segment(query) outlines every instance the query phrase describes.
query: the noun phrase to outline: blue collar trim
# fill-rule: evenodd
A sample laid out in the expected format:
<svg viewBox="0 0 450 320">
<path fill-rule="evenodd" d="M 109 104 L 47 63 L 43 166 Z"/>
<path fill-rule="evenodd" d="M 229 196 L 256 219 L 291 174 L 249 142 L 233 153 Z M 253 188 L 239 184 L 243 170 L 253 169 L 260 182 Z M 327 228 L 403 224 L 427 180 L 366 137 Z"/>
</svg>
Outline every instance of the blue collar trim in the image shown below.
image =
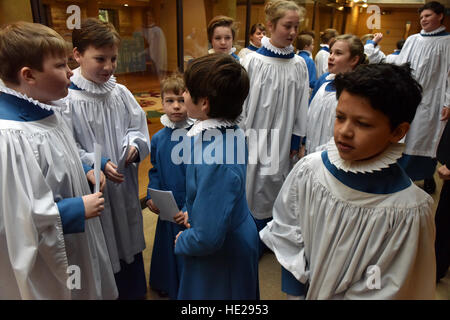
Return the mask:
<svg viewBox="0 0 450 320">
<path fill-rule="evenodd" d="M 249 44 L 247 48 L 253 51 L 257 51 L 259 48 L 251 44 Z"/>
<path fill-rule="evenodd" d="M 71 83 L 69 87 L 69 89 L 81 91 L 83 91 L 82 89 L 77 86 L 72 82 Z"/>
<path fill-rule="evenodd" d="M 325 91 L 330 92 L 336 92 L 336 89 L 334 84 L 334 80 L 327 80 L 328 83 L 325 88 Z"/>
<path fill-rule="evenodd" d="M 323 163 L 329 172 L 337 179 L 345 185 L 351 188 L 362 192 L 376 194 L 391 194 L 408 188 L 412 183 L 410 179 L 399 165 L 395 163 L 384 169 L 370 173 L 358 173 L 346 172 L 337 168 L 329 160 L 327 151 L 323 151 L 321 155 Z"/>
<path fill-rule="evenodd" d="M 393 55 L 399 55 L 400 54 L 400 50 L 398 51 L 396 51 L 391 54 Z"/>
<path fill-rule="evenodd" d="M 241 59 L 234 53 L 230 53 L 232 54 L 230 55 L 238 61 Z"/>
<path fill-rule="evenodd" d="M 329 47 L 324 46 L 320 48 L 319 51 L 323 50 L 327 52 L 331 52 L 330 51 Z"/>
<path fill-rule="evenodd" d="M 420 33 L 421 36 L 428 37 L 443 36 L 450 35 L 450 33 L 449 33 L 445 30 L 444 30 L 440 32 L 435 34 L 424 34 Z"/>
<path fill-rule="evenodd" d="M 287 55 L 278 54 L 273 52 L 263 46 L 256 51 L 256 52 L 260 54 L 265 56 L 279 58 L 286 59 L 290 59 L 294 57 L 295 53 L 293 52 Z"/>
<path fill-rule="evenodd" d="M 0 119 L 7 120 L 19 121 L 23 122 L 32 121 L 37 121 L 45 118 L 52 115 L 54 112 L 51 110 L 46 110 L 37 106 L 32 103 L 28 101 L 12 95 L 4 93 L 0 93 Z"/>
</svg>

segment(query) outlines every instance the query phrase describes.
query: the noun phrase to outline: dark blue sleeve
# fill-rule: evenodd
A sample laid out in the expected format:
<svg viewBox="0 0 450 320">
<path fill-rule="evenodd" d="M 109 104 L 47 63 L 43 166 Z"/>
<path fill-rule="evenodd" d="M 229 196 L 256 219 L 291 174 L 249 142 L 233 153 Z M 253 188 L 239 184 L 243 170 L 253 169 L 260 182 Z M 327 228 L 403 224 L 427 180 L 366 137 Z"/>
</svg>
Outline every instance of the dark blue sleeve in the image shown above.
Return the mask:
<svg viewBox="0 0 450 320">
<path fill-rule="evenodd" d="M 301 137 L 293 134 L 291 140 L 291 147 L 290 149 L 291 151 L 294 150 L 298 151 L 300 148 Z"/>
<path fill-rule="evenodd" d="M 331 73 L 327 72 L 326 72 L 316 81 L 315 86 L 312 93 L 310 98 L 309 103 L 310 104 L 313 99 L 315 95 L 322 85 L 322 84 L 326 82 L 326 77 Z"/>
<path fill-rule="evenodd" d="M 87 174 L 90 170 L 94 169 L 92 167 L 86 164 L 82 163 L 85 174 Z"/>
<path fill-rule="evenodd" d="M 312 59 L 308 59 L 306 60 L 305 60 L 307 65 L 309 78 L 309 84 L 310 88 L 314 89 L 317 81 L 316 68 L 314 61 Z"/>
<path fill-rule="evenodd" d="M 66 198 L 61 200 L 56 203 L 59 211 L 63 227 L 63 234 L 79 233 L 84 232 L 85 228 L 85 209 L 83 201 L 81 197 L 74 198 Z"/>
<path fill-rule="evenodd" d="M 111 161 L 109 160 L 111 159 L 107 158 L 102 157 L 101 160 L 101 170 L 104 171 L 105 169 L 105 167 L 108 161 Z"/>
<path fill-rule="evenodd" d="M 152 198 L 151 197 L 148 188 L 156 189 L 161 190 L 160 181 L 157 157 L 157 145 L 158 145 L 157 141 L 157 136 L 155 135 L 151 140 L 150 161 L 151 161 L 152 167 L 148 172 L 149 182 L 147 190 L 147 196 L 146 201 L 147 201 Z"/>
<path fill-rule="evenodd" d="M 370 39 L 366 41 L 366 44 L 373 44 L 375 48 L 377 45 L 377 43 Z"/>
<path fill-rule="evenodd" d="M 191 208 L 192 212 L 188 212 L 191 225 L 191 229 L 186 229 L 178 238 L 175 248 L 175 254 L 194 256 L 202 256 L 211 254 L 220 249 L 230 231 L 230 223 L 231 215 L 237 200 L 241 195 L 242 190 L 245 190 L 245 177 L 241 176 L 230 168 L 224 165 L 200 165 L 195 174 L 196 184 L 196 195 Z M 195 219 L 190 220 L 195 214 Z"/>
</svg>

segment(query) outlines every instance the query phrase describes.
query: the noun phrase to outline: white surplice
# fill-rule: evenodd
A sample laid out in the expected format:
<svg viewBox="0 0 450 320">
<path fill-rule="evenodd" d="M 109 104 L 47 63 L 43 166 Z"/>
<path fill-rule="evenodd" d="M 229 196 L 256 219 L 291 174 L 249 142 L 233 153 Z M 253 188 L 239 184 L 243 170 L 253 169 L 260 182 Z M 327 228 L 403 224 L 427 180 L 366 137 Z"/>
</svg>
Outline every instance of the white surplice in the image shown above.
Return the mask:
<svg viewBox="0 0 450 320">
<path fill-rule="evenodd" d="M 417 109 L 415 117 L 407 134 L 405 141 L 406 145 L 405 154 L 431 157 L 435 157 L 438 144 L 446 122 L 440 121 L 441 113 L 444 106 L 450 106 L 450 34 L 436 35 L 441 32 L 445 31 L 445 27 L 441 27 L 434 31 L 429 33 L 423 32 L 410 36 L 406 41 L 399 55 L 395 60 L 396 64 L 410 63 L 413 76 L 421 85 L 423 89 L 423 95 L 422 100 Z"/>
<path fill-rule="evenodd" d="M 341 159 L 333 139 L 327 146 L 327 151 L 314 153 L 302 158 L 292 170 L 278 196 L 274 206 L 273 219 L 260 233 L 261 240 L 273 251 L 281 265 L 289 271 L 302 283 L 309 283 L 306 299 L 434 299 L 435 289 L 435 260 L 434 249 L 435 229 L 432 208 L 432 198 L 410 181 L 404 173 L 399 175 L 406 184 L 399 189 L 381 193 L 361 191 L 343 183 L 344 178 L 359 176 L 359 183 L 364 183 L 373 174 L 387 170 L 385 177 L 381 174 L 372 181 L 372 186 L 384 185 L 390 188 L 390 184 L 383 181 L 392 171 L 388 171 L 394 166 L 399 174 L 397 160 L 402 154 L 404 146 L 400 144 L 393 145 L 380 155 L 370 160 L 350 162 Z M 327 166 L 331 164 L 341 175 L 338 179 Z M 329 161 L 325 162 L 325 152 Z"/>
<path fill-rule="evenodd" d="M 124 86 L 115 82 L 115 78 L 111 77 L 105 84 L 99 85 L 83 78 L 79 68 L 75 70 L 71 80 L 80 90 L 70 89 L 67 99 L 68 107 L 64 112 L 64 117 L 71 127 L 78 146 L 81 159 L 85 164 L 94 165 L 94 143 L 102 144 L 102 157 L 109 159 L 117 165 L 122 154 L 127 145 L 135 146 L 139 152 L 140 162 L 148 156 L 150 149 L 150 141 L 145 113 L 139 105 L 129 90 Z M 134 261 L 134 256 L 145 249 L 145 242 L 143 230 L 143 220 L 139 198 L 138 179 L 138 163 L 132 163 L 122 172 L 125 177 L 124 182 L 118 184 L 107 179 L 107 184 L 104 192 L 105 198 L 105 209 L 100 218 L 105 236 L 114 273 L 120 272 L 120 259 L 129 264 Z"/>
<path fill-rule="evenodd" d="M 316 54 L 314 60 L 316 67 L 317 74 L 316 72 L 317 79 L 318 77 L 319 79 L 321 75 L 327 72 L 328 72 L 328 59 L 330 55 L 329 51 L 323 50 L 319 50 Z M 329 48 L 329 46 L 327 45 L 322 44 L 319 46 Z"/>
<path fill-rule="evenodd" d="M 35 104 L 37 108 L 54 109 L 55 113 L 41 120 L 24 122 L 9 120 L 0 120 L 0 246 L 0 299 L 116 299 L 118 294 L 99 218 L 92 218 L 85 221 L 85 232 L 63 235 L 61 220 L 56 202 L 66 198 L 80 197 L 91 193 L 77 152 L 77 148 L 70 131 L 61 119 L 58 108 L 40 103 L 8 88 L 1 88 L 2 91 Z M 78 290 L 77 285 L 76 274 L 81 276 Z M 69 289 L 68 282 L 75 286 Z"/>
<path fill-rule="evenodd" d="M 331 137 L 333 137 L 337 102 L 336 91 L 327 91 L 326 89 L 330 82 L 325 82 L 319 89 L 313 98 L 308 109 L 307 124 L 306 145 L 305 147 L 308 154 L 317 151 L 317 148 L 325 144 L 327 144 Z M 329 74 L 325 79 L 330 80 L 335 78 L 335 74 Z"/>
<path fill-rule="evenodd" d="M 272 214 L 273 203 L 290 169 L 289 155 L 290 151 L 292 134 L 305 137 L 306 131 L 307 108 L 309 93 L 309 83 L 307 66 L 303 58 L 294 54 L 292 58 L 288 59 L 263 55 L 258 52 L 249 53 L 243 60 L 242 64 L 247 70 L 250 80 L 250 90 L 248 96 L 243 105 L 242 119 L 240 126 L 245 130 L 253 130 L 248 142 L 249 154 L 249 163 L 247 167 L 247 198 L 250 209 L 255 218 L 260 219 L 270 218 Z M 270 44 L 269 38 L 265 37 L 261 40 L 263 47 L 276 55 L 287 55 L 293 52 L 292 46 L 282 49 L 276 48 Z"/>
</svg>

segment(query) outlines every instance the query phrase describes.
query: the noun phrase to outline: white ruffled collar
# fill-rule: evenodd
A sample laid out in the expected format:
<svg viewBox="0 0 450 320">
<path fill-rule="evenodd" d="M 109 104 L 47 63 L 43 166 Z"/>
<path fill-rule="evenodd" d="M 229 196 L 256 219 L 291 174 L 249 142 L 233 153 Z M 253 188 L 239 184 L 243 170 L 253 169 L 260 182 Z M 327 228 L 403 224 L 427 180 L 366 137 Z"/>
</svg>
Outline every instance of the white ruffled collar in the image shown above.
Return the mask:
<svg viewBox="0 0 450 320">
<path fill-rule="evenodd" d="M 235 47 L 232 47 L 230 50 L 229 54 L 231 55 L 233 53 L 237 50 Z M 215 50 L 212 48 L 211 47 L 208 51 L 209 54 L 211 54 L 215 53 Z"/>
<path fill-rule="evenodd" d="M 284 48 L 278 48 L 271 44 L 270 42 L 270 38 L 264 36 L 261 41 L 262 46 L 264 47 L 268 50 L 273 52 L 277 54 L 284 55 L 288 55 L 294 52 L 294 48 L 292 44 Z"/>
<path fill-rule="evenodd" d="M 173 129 L 177 129 L 190 127 L 194 122 L 194 120 L 188 117 L 184 120 L 179 122 L 175 122 L 171 121 L 167 115 L 165 114 L 160 117 L 160 122 L 166 127 Z"/>
<path fill-rule="evenodd" d="M 111 91 L 115 88 L 116 84 L 116 78 L 113 76 L 106 82 L 102 84 L 98 84 L 87 79 L 81 74 L 81 70 L 79 66 L 79 68 L 73 70 L 73 75 L 70 79 L 77 87 L 90 93 L 99 94 L 103 94 L 107 93 Z"/>
<path fill-rule="evenodd" d="M 420 32 L 420 34 L 425 35 L 432 35 L 437 34 L 441 32 L 446 30 L 445 26 L 440 26 L 440 27 L 432 31 L 428 32 L 426 32 L 422 29 Z"/>
<path fill-rule="evenodd" d="M 187 136 L 191 137 L 196 135 L 200 133 L 205 130 L 220 128 L 231 127 L 239 123 L 239 118 L 234 121 L 221 119 L 207 119 L 205 120 L 196 120 L 193 125 L 191 129 L 187 132 Z"/>
<path fill-rule="evenodd" d="M 380 171 L 385 168 L 387 168 L 392 164 L 396 163 L 398 159 L 402 156 L 405 146 L 403 143 L 396 143 L 391 145 L 383 152 L 377 156 L 373 158 L 367 160 L 355 161 L 351 161 L 345 160 L 340 157 L 339 152 L 335 143 L 334 138 L 332 138 L 326 147 L 328 153 L 328 157 L 331 163 L 339 169 L 346 172 L 361 173 L 371 173 L 375 171 Z"/>
<path fill-rule="evenodd" d="M 0 92 L 6 93 L 27 101 L 41 108 L 46 110 L 53 111 L 55 107 L 54 105 L 49 105 L 29 97 L 25 94 L 23 94 L 17 91 L 2 85 L 0 85 Z"/>
</svg>

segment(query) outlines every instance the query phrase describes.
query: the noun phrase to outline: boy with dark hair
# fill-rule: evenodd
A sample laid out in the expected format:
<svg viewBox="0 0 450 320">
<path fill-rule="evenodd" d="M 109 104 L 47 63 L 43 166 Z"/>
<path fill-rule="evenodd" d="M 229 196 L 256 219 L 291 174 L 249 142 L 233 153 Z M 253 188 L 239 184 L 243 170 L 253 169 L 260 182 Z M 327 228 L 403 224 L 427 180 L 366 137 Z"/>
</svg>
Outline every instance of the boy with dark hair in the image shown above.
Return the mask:
<svg viewBox="0 0 450 320">
<path fill-rule="evenodd" d="M 247 155 L 244 133 L 237 125 L 237 120 L 242 110 L 242 105 L 248 93 L 249 81 L 246 70 L 231 57 L 225 54 L 212 54 L 193 60 L 189 65 L 185 75 L 186 90 L 184 94 L 184 101 L 189 116 L 197 120 L 187 134 L 192 140 L 190 163 L 186 167 L 186 217 L 189 213 L 188 228 L 176 235 L 175 254 L 183 256 L 184 262 L 178 297 L 180 299 L 259 299 L 258 272 L 258 236 L 255 224 L 247 204 L 245 187 Z M 245 158 L 240 156 L 241 149 L 245 149 Z"/>
<path fill-rule="evenodd" d="M 358 66 L 354 71 L 337 75 L 335 79 L 338 101 L 334 131 L 334 137 L 322 153 L 316 152 L 301 159 L 288 176 L 275 203 L 272 222 L 260 233 L 261 238 L 274 252 L 279 262 L 301 282 L 309 284 L 306 299 L 434 299 L 435 291 L 434 225 L 432 209 L 432 199 L 412 182 L 396 162 L 402 154 L 404 144 L 398 143 L 407 132 L 421 98 L 420 85 L 411 77 L 409 68 L 386 64 Z"/>
<path fill-rule="evenodd" d="M 0 31 L 0 76 L 6 85 L 0 87 L 0 192 L 2 199 L 0 206 L 0 299 L 116 299 L 117 291 L 99 217 L 104 208 L 104 200 L 101 192 L 91 194 L 86 177 L 95 184 L 92 167 L 82 165 L 77 152 L 77 147 L 69 129 L 61 119 L 60 109 L 51 102 L 67 96 L 71 73 L 67 65 L 66 44 L 63 38 L 53 30 L 40 24 L 18 22 L 7 26 Z"/>
</svg>

